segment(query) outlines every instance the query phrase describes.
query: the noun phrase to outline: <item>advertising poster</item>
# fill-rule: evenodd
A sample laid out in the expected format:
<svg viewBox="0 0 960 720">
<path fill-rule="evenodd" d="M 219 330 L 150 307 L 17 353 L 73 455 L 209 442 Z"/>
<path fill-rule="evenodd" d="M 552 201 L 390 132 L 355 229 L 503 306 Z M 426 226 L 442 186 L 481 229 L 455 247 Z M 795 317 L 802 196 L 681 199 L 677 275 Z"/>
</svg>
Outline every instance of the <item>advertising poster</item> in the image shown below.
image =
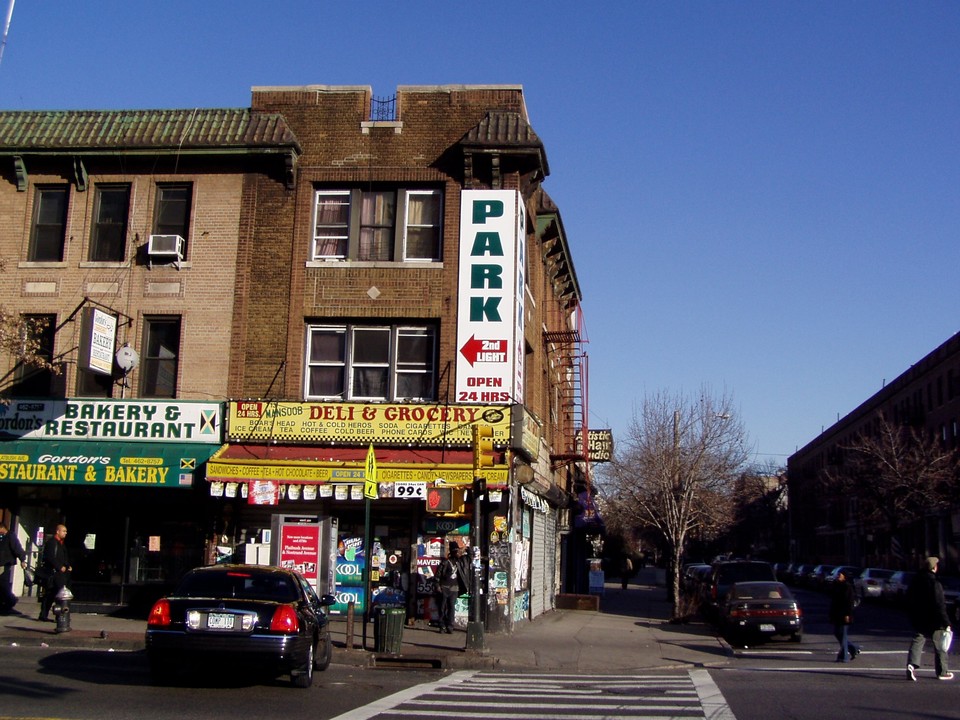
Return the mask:
<svg viewBox="0 0 960 720">
<path fill-rule="evenodd" d="M 337 603 L 329 608 L 332 614 L 346 614 L 349 602 L 355 602 L 354 612 L 359 614 L 366 611 L 365 605 L 366 601 L 363 577 L 366 559 L 363 544 L 363 538 L 349 535 L 341 535 L 338 539 L 338 544 L 335 572 L 336 594 Z"/>
<path fill-rule="evenodd" d="M 301 573 L 306 580 L 316 587 L 318 580 L 318 564 L 320 549 L 320 526 L 316 524 L 304 525 L 285 524 L 281 526 L 280 554 L 279 563 L 280 567 L 292 569 Z"/>
</svg>

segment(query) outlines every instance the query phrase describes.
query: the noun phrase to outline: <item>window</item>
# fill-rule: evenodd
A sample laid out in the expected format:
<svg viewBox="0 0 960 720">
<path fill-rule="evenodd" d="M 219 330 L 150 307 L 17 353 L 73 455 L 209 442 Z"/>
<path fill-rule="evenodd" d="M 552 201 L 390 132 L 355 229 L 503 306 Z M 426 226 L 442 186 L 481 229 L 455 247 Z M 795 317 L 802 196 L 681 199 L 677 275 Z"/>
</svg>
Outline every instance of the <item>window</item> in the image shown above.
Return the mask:
<svg viewBox="0 0 960 720">
<path fill-rule="evenodd" d="M 316 190 L 315 198 L 312 260 L 336 260 L 349 259 L 367 261 L 439 260 L 441 249 L 441 192 L 436 190 L 369 190 Z"/>
<path fill-rule="evenodd" d="M 399 325 L 312 325 L 308 327 L 307 348 L 307 368 L 305 382 L 305 398 L 312 399 L 369 400 L 397 401 L 412 400 L 433 400 L 435 396 L 435 329 L 431 327 Z"/>
<path fill-rule="evenodd" d="M 144 321 L 143 351 L 141 361 L 140 396 L 172 398 L 176 397 L 176 389 L 180 348 L 181 321 L 179 317 L 147 317 Z"/>
<path fill-rule="evenodd" d="M 78 369 L 77 380 L 76 395 L 82 397 L 88 397 L 109 398 L 113 396 L 113 377 L 111 376 L 85 370 Z"/>
<path fill-rule="evenodd" d="M 56 323 L 56 315 L 23 315 L 21 329 L 25 346 L 28 352 L 32 350 L 37 357 L 48 362 L 52 362 Z M 10 394 L 17 397 L 45 397 L 51 394 L 53 374 L 50 370 L 19 362 L 15 368 Z"/>
<path fill-rule="evenodd" d="M 405 257 L 409 259 L 434 259 L 440 257 L 440 193 L 435 191 L 412 191 L 407 194 Z"/>
<path fill-rule="evenodd" d="M 178 235 L 184 240 L 183 253 L 186 258 L 186 243 L 188 239 L 192 197 L 192 184 L 158 184 L 153 233 L 159 235 Z"/>
<path fill-rule="evenodd" d="M 28 259 L 35 262 L 62 262 L 64 258 L 64 251 L 68 198 L 68 186 L 50 186 L 36 188 L 34 211 L 34 217 Z"/>
<path fill-rule="evenodd" d="M 96 189 L 95 207 L 90 250 L 90 261 L 122 262 L 125 257 L 126 235 L 129 206 L 130 185 L 98 185 Z"/>
</svg>

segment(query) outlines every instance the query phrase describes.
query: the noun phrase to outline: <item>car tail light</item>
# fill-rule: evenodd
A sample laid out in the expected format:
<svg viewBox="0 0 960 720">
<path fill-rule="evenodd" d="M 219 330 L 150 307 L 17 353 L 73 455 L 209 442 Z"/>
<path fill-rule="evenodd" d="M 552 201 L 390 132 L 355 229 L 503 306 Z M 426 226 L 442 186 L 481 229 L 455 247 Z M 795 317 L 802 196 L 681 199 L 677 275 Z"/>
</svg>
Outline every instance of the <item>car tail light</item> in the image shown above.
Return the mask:
<svg viewBox="0 0 960 720">
<path fill-rule="evenodd" d="M 299 632 L 299 621 L 295 609 L 289 605 L 282 605 L 276 609 L 270 624 L 270 630 L 275 632 L 294 633 Z"/>
<path fill-rule="evenodd" d="M 149 614 L 147 623 L 149 627 L 165 627 L 171 625 L 170 603 L 165 599 L 161 599 L 155 603 Z"/>
</svg>

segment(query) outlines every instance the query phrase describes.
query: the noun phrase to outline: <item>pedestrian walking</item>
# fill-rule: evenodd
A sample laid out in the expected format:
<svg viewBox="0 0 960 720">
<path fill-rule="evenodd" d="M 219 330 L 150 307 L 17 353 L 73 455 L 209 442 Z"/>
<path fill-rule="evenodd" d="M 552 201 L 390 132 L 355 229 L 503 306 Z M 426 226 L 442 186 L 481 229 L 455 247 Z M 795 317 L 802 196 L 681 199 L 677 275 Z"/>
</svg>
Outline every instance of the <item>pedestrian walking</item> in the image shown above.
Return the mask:
<svg viewBox="0 0 960 720">
<path fill-rule="evenodd" d="M 907 610 L 915 631 L 908 653 L 907 679 L 916 683 L 916 670 L 920 667 L 922 654 L 926 640 L 933 640 L 936 676 L 940 680 L 952 680 L 954 676 L 949 670 L 947 660 L 947 652 L 938 640 L 941 633 L 951 628 L 942 587 L 936 576 L 939 564 L 938 557 L 929 557 L 925 560 L 923 569 L 917 573 L 908 588 L 906 595 Z"/>
<path fill-rule="evenodd" d="M 15 564 L 19 561 L 20 566 L 26 569 L 26 554 L 16 534 L 10 532 L 6 524 L 0 522 L 0 614 L 9 614 L 17 603 L 18 599 L 13 592 L 12 587 Z"/>
<path fill-rule="evenodd" d="M 860 647 L 849 640 L 849 631 L 852 624 L 854 611 L 856 606 L 854 589 L 843 571 L 838 571 L 831 588 L 831 593 L 829 611 L 829 619 L 834 628 L 834 634 L 839 643 L 839 650 L 836 661 L 846 663 L 855 659 L 860 652 Z"/>
<path fill-rule="evenodd" d="M 46 579 L 45 584 L 41 591 L 39 621 L 49 621 L 49 613 L 58 592 L 69 585 L 72 568 L 64 542 L 67 534 L 67 527 L 61 524 L 56 527 L 54 535 L 48 538 L 44 544 L 43 549 L 44 566 Z"/>
</svg>

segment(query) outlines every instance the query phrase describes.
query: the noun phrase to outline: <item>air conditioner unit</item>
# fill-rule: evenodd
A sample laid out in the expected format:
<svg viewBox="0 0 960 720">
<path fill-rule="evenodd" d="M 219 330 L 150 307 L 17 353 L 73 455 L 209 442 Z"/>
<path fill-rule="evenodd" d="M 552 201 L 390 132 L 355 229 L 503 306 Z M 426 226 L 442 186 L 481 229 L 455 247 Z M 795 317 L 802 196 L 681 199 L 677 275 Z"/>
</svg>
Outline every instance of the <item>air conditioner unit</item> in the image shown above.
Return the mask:
<svg viewBox="0 0 960 720">
<path fill-rule="evenodd" d="M 178 235 L 150 235 L 148 243 L 147 251 L 149 263 L 151 268 L 154 260 L 161 261 L 166 261 L 174 263 L 179 270 L 183 256 L 184 239 Z"/>
</svg>

